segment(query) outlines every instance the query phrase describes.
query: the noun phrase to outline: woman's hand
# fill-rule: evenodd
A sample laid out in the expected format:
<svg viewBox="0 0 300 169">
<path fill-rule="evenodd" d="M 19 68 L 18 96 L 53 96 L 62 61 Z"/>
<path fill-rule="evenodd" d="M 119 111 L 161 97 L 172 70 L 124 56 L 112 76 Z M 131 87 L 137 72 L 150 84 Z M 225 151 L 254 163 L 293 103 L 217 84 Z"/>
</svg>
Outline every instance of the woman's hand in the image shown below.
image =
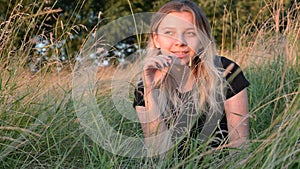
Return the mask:
<svg viewBox="0 0 300 169">
<path fill-rule="evenodd" d="M 152 89 L 157 88 L 159 87 L 165 78 L 167 74 L 172 62 L 172 58 L 171 56 L 160 55 L 146 59 L 145 64 L 143 70 L 144 70 L 143 75 L 143 80 L 145 84 L 145 88 L 149 90 L 146 91 L 148 94 Z"/>
</svg>

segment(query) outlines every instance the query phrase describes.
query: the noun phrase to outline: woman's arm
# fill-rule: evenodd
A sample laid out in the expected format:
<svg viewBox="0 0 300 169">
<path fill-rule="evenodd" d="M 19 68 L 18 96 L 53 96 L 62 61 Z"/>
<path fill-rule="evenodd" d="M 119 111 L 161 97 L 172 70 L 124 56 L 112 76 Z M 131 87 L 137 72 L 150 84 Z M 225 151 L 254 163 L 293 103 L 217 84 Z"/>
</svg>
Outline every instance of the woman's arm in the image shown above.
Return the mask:
<svg viewBox="0 0 300 169">
<path fill-rule="evenodd" d="M 161 117 L 159 115 L 158 117 L 152 116 L 150 112 L 145 110 L 147 109 L 146 108 L 142 106 L 136 106 L 136 109 L 138 116 L 145 138 L 152 137 L 157 135 L 160 133 L 161 133 L 166 130 L 166 127 Z"/>
<path fill-rule="evenodd" d="M 144 95 L 145 107 L 140 106 L 136 106 L 136 110 L 138 114 L 139 120 L 142 126 L 143 131 L 146 138 L 158 135 L 159 134 L 167 129 L 162 119 L 160 110 L 158 107 L 158 103 L 157 101 L 159 90 L 155 89 L 157 86 L 161 85 L 161 83 L 167 75 L 168 69 L 172 61 L 169 56 L 160 55 L 155 57 L 146 58 L 144 67 L 143 68 L 143 73 Z"/>
<path fill-rule="evenodd" d="M 245 144 L 249 136 L 249 121 L 248 106 L 248 102 L 247 89 L 244 89 L 238 93 L 234 96 L 230 98 L 225 101 L 225 109 L 227 121 L 229 137 L 229 147 L 239 147 L 244 144 Z"/>
<path fill-rule="evenodd" d="M 166 126 L 157 106 L 157 102 L 155 95 L 153 90 L 152 92 L 151 92 L 144 96 L 145 102 L 145 106 L 147 107 L 139 106 L 135 106 L 138 116 L 145 138 L 145 143 L 148 149 L 149 156 L 150 155 L 155 155 L 160 154 L 164 152 L 169 149 L 172 144 L 171 141 L 171 134 Z"/>
</svg>

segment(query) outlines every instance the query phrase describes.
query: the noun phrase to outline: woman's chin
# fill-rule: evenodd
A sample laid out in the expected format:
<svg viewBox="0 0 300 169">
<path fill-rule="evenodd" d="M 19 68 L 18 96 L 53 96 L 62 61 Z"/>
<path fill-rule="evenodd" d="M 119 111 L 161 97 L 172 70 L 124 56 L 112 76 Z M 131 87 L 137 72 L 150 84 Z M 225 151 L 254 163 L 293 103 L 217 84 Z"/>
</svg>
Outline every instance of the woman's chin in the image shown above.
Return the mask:
<svg viewBox="0 0 300 169">
<path fill-rule="evenodd" d="M 181 60 L 180 64 L 183 66 L 188 66 L 189 65 L 189 61 Z"/>
</svg>

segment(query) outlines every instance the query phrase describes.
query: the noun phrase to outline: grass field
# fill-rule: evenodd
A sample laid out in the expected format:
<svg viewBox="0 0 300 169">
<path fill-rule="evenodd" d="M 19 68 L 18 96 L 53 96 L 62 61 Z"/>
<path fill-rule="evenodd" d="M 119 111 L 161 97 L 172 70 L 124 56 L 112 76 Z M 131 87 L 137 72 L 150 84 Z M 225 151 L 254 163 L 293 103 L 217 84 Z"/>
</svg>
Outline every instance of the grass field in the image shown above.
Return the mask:
<svg viewBox="0 0 300 169">
<path fill-rule="evenodd" d="M 191 140 L 188 156 L 182 159 L 178 154 L 176 145 L 163 160 L 158 158 L 133 158 L 120 156 L 105 150 L 85 133 L 85 129 L 81 126 L 75 110 L 72 95 L 73 88 L 72 83 L 73 77 L 71 69 L 66 68 L 59 72 L 48 70 L 53 68 L 51 64 L 36 73 L 31 73 L 25 65 L 26 60 L 33 45 L 28 42 L 28 38 L 20 39 L 16 38 L 17 30 L 22 29 L 18 25 L 22 18 L 14 19 L 1 23 L 0 53 L 1 65 L 0 89 L 0 168 L 178 168 L 182 167 L 193 168 L 197 165 L 202 168 L 300 168 L 300 71 L 299 67 L 300 57 L 300 25 L 299 2 L 295 17 L 287 17 L 288 23 L 282 32 L 278 32 L 276 17 L 271 16 L 266 27 L 257 28 L 257 31 L 244 37 L 241 44 L 225 55 L 237 61 L 241 66 L 251 85 L 248 89 L 251 127 L 251 139 L 247 147 L 243 149 L 232 149 L 229 156 L 226 149 L 213 151 L 208 149 L 205 145 L 197 146 L 195 141 Z M 122 133 L 130 135 L 137 135 L 141 133 L 140 125 L 123 117 L 118 113 L 111 97 L 110 75 L 116 69 L 112 68 L 99 69 L 95 91 L 96 100 L 106 121 L 116 130 Z M 20 43 L 20 49 L 13 46 Z"/>
</svg>

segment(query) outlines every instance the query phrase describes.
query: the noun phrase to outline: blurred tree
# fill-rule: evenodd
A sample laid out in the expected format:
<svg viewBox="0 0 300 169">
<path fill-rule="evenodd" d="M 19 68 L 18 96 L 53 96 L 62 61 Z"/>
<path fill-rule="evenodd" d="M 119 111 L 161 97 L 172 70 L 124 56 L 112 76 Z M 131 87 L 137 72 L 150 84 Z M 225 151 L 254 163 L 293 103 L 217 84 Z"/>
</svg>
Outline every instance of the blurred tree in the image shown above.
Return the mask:
<svg viewBox="0 0 300 169">
<path fill-rule="evenodd" d="M 8 20 L 13 15 L 28 15 L 19 25 L 16 37 L 20 41 L 16 42 L 21 44 L 21 40 L 26 41 L 39 35 L 51 40 L 50 44 L 61 44 L 65 45 L 64 52 L 57 52 L 57 54 L 65 53 L 69 59 L 73 59 L 83 42 L 87 37 L 88 33 L 94 28 L 100 28 L 107 24 L 117 19 L 132 14 L 131 9 L 133 13 L 148 12 L 155 12 L 169 0 L 33 0 L 0 0 L 0 17 L 1 27 L 0 33 L 3 33 L 2 28 L 9 23 L 3 23 Z M 264 25 L 267 18 L 274 17 L 274 23 L 277 16 L 281 21 L 277 23 L 279 31 L 283 29 L 284 22 L 285 11 L 297 1 L 293 0 L 252 0 L 254 1 L 242 0 L 237 1 L 229 0 L 215 0 L 209 1 L 193 0 L 202 8 L 212 25 L 212 32 L 217 42 L 219 48 L 224 49 L 228 48 L 230 49 L 234 48 L 236 44 L 239 44 L 240 38 L 256 31 L 260 26 Z M 124 27 L 131 27 L 132 25 L 124 23 Z M 280 13 L 275 13 L 281 8 L 283 8 Z M 113 32 L 117 34 L 121 34 L 124 32 Z M 132 37 L 129 42 L 132 43 Z M 19 4 L 18 8 L 14 7 Z"/>
<path fill-rule="evenodd" d="M 253 20 L 262 5 L 260 0 L 255 0 L 251 1 L 245 0 L 235 1 L 221 0 L 205 1 L 197 0 L 197 2 L 211 22 L 212 32 L 215 37 L 217 44 L 222 47 L 226 46 L 228 47 L 232 46 L 238 37 L 238 34 L 241 28 L 244 25 L 251 20 Z"/>
</svg>

